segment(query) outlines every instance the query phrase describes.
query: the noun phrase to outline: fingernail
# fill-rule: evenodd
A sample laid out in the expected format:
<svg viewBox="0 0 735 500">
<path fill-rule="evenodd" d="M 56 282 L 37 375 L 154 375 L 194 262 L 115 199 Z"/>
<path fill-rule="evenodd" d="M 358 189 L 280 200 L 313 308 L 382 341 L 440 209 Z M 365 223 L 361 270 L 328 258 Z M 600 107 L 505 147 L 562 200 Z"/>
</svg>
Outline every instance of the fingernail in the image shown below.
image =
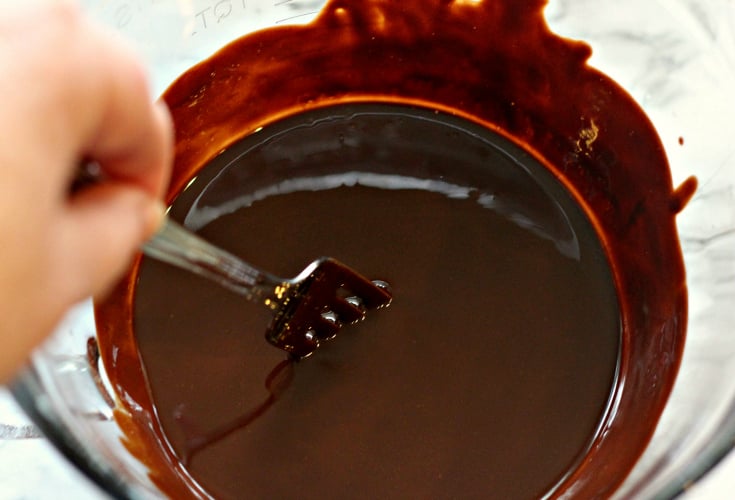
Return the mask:
<svg viewBox="0 0 735 500">
<path fill-rule="evenodd" d="M 154 106 L 159 116 L 158 117 L 165 128 L 168 132 L 170 136 L 170 140 L 173 142 L 174 131 L 173 126 L 173 120 L 170 109 L 165 101 L 161 100 L 154 101 Z"/>
<path fill-rule="evenodd" d="M 153 200 L 148 205 L 145 216 L 145 239 L 149 238 L 154 234 L 155 234 L 161 225 L 166 214 L 167 208 L 160 200 Z"/>
</svg>

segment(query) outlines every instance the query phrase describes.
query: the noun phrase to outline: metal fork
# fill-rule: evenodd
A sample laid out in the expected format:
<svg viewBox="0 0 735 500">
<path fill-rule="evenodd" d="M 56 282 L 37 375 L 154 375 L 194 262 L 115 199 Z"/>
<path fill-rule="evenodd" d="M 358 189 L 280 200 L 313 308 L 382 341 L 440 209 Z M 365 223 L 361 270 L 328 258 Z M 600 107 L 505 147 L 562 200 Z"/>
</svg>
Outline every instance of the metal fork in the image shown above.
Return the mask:
<svg viewBox="0 0 735 500">
<path fill-rule="evenodd" d="M 271 344 L 288 352 L 299 359 L 309 356 L 318 348 L 320 342 L 333 338 L 343 325 L 357 322 L 365 318 L 366 310 L 385 307 L 391 303 L 392 295 L 386 282 L 380 281 L 370 281 L 347 266 L 332 258 L 321 258 L 308 265 L 299 275 L 292 279 L 283 279 L 258 269 L 201 238 L 170 219 L 166 218 L 161 228 L 141 249 L 146 255 L 213 280 L 252 301 L 262 303 L 274 313 L 273 321 L 266 331 L 266 338 Z"/>
</svg>

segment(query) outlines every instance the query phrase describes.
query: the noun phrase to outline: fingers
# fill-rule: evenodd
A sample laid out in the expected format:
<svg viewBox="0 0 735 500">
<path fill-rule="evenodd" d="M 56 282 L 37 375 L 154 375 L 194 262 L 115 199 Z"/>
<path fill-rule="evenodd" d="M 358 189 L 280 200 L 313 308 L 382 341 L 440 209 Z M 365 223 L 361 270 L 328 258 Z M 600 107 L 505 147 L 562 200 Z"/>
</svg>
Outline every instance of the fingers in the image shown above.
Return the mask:
<svg viewBox="0 0 735 500">
<path fill-rule="evenodd" d="M 102 168 L 101 184 L 74 194 L 66 201 L 64 244 L 67 250 L 62 268 L 75 270 L 75 279 L 67 284 L 72 300 L 104 293 L 110 284 L 122 274 L 143 241 L 149 237 L 160 221 L 162 210 L 157 200 L 164 195 L 170 173 L 173 145 L 172 121 L 165 104 L 152 102 L 145 72 L 134 53 L 116 37 L 81 18 L 74 22 L 77 26 L 68 47 L 68 63 L 78 75 L 75 85 L 67 85 L 58 99 L 68 108 L 59 116 L 70 116 L 73 121 L 67 124 L 71 143 L 79 145 L 72 157 L 76 163 L 81 158 L 94 161 Z M 68 175 L 76 175 L 76 167 Z"/>
<path fill-rule="evenodd" d="M 70 57 L 77 61 L 86 61 L 81 80 L 68 88 L 63 100 L 67 103 L 69 116 L 75 116 L 76 128 L 71 127 L 72 141 L 80 145 L 76 156 L 95 161 L 102 170 L 102 184 L 73 195 L 67 202 L 68 233 L 66 243 L 70 252 L 68 256 L 77 275 L 68 292 L 75 298 L 101 294 L 125 269 L 141 244 L 157 227 L 163 212 L 160 203 L 154 200 L 162 198 L 168 183 L 172 159 L 173 141 L 172 123 L 168 110 L 163 103 L 154 103 L 151 98 L 145 72 L 135 55 L 122 41 L 82 18 L 74 41 L 70 45 Z"/>
<path fill-rule="evenodd" d="M 162 197 L 167 186 L 173 150 L 173 126 L 168 110 L 163 102 L 153 102 L 149 91 L 147 77 L 137 58 L 124 43 L 94 25 L 89 25 L 89 32 L 97 46 L 92 50 L 88 36 L 75 47 L 80 56 L 89 60 L 92 67 L 85 86 L 78 87 L 76 97 L 82 97 L 82 106 L 88 110 L 85 123 L 80 123 L 79 142 L 83 148 L 80 152 L 84 157 L 95 160 L 102 168 L 106 177 L 138 186 L 155 197 Z"/>
<path fill-rule="evenodd" d="M 99 163 L 107 177 L 137 186 L 158 198 L 163 195 L 169 176 L 173 137 L 171 121 L 163 104 L 155 104 L 150 93 L 146 71 L 131 48 L 117 36 L 90 21 L 73 5 L 64 2 L 48 6 L 14 21 L 0 20 L 0 36 L 0 67 L 12 69 L 13 78 L 0 79 L 0 90 L 5 99 L 4 112 L 20 116 L 43 117 L 42 127 L 28 120 L 19 123 L 14 136 L 36 136 L 40 141 L 34 160 L 53 156 L 64 167 L 53 172 L 68 185 L 75 173 L 76 166 L 82 158 L 94 160 Z M 60 196 L 67 194 L 59 188 L 56 194 Z"/>
<path fill-rule="evenodd" d="M 161 212 L 158 201 L 165 193 L 171 168 L 173 144 L 172 122 L 166 106 L 152 100 L 145 70 L 136 54 L 120 38 L 90 21 L 74 5 L 64 3 L 38 10 L 36 22 L 21 31 L 26 58 L 17 79 L 32 83 L 33 91 L 19 96 L 16 112 L 29 117 L 42 117 L 42 121 L 26 119 L 19 127 L 33 127 L 23 131 L 25 136 L 35 137 L 37 144 L 29 154 L 28 163 L 42 166 L 34 172 L 24 173 L 26 190 L 33 189 L 38 200 L 47 205 L 57 223 L 54 232 L 58 241 L 53 248 L 55 265 L 65 274 L 56 278 L 67 282 L 59 285 L 59 301 L 70 303 L 92 294 L 99 294 L 124 271 L 138 247 L 151 233 Z M 101 169 L 101 184 L 70 194 L 69 189 L 82 160 L 95 162 Z M 44 192 L 35 186 L 45 185 Z"/>
<path fill-rule="evenodd" d="M 95 127 L 96 133 L 88 139 L 82 153 L 84 158 L 94 160 L 100 165 L 105 178 L 127 183 L 148 192 L 151 197 L 162 198 L 168 185 L 172 160 L 173 142 L 173 131 L 172 122 L 168 109 L 163 102 L 152 103 L 146 93 L 140 93 L 128 79 L 127 86 L 122 77 L 111 83 L 111 90 L 106 102 L 102 106 L 103 112 L 99 117 Z"/>
<path fill-rule="evenodd" d="M 46 245 L 34 259 L 34 248 L 27 248 L 12 269 L 0 269 L 0 275 L 7 279 L 4 283 L 13 283 L 12 289 L 0 289 L 0 296 L 7 307 L 0 330 L 0 334 L 4 339 L 4 348 L 0 352 L 0 383 L 7 380 L 17 367 L 21 366 L 27 355 L 53 328 L 71 305 L 93 295 L 102 295 L 109 290 L 117 276 L 122 273 L 137 249 L 137 245 L 148 237 L 159 224 L 163 216 L 163 206 L 147 193 L 123 183 L 109 183 L 85 189 L 77 196 L 66 214 L 59 214 L 44 231 Z"/>
<path fill-rule="evenodd" d="M 167 185 L 171 166 L 173 134 L 167 110 L 151 98 L 145 71 L 132 51 L 116 37 L 92 24 L 71 3 L 58 0 L 33 8 L 23 1 L 0 18 L 0 94 L 2 101 L 0 123 L 0 234 L 5 235 L 5 244 L 0 246 L 0 300 L 6 306 L 0 333 L 7 341 L 0 357 L 0 380 L 22 361 L 26 353 L 46 335 L 70 305 L 89 296 L 102 294 L 122 273 L 141 244 L 157 227 L 163 212 L 159 201 Z M 101 166 L 104 182 L 69 195 L 71 183 L 82 160 L 91 160 Z"/>
<path fill-rule="evenodd" d="M 109 182 L 86 188 L 79 193 L 70 204 L 58 228 L 62 251 L 58 255 L 59 259 L 54 263 L 55 269 L 64 270 L 64 289 L 59 296 L 74 302 L 91 295 L 103 295 L 127 267 L 142 243 L 152 235 L 160 224 L 164 215 L 164 206 L 144 191 L 119 182 Z"/>
</svg>

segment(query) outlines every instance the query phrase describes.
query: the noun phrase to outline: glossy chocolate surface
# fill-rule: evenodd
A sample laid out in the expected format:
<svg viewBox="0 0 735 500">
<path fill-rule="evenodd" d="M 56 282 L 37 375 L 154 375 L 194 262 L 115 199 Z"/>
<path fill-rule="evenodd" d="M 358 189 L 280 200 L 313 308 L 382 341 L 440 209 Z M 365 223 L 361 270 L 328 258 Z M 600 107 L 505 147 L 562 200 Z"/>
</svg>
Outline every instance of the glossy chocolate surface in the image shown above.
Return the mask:
<svg viewBox="0 0 735 500">
<path fill-rule="evenodd" d="M 620 321 L 612 276 L 591 224 L 561 184 L 522 150 L 479 127 L 424 110 L 354 105 L 305 114 L 252 135 L 207 166 L 173 205 L 172 215 L 200 228 L 203 236 L 284 276 L 292 275 L 315 255 L 329 254 L 394 284 L 395 302 L 356 327 L 348 327 L 308 359 L 287 368 L 280 366 L 285 354 L 262 342 L 268 312 L 196 277 L 146 259 L 140 268 L 135 307 L 135 335 L 161 422 L 177 454 L 201 483 L 229 498 L 244 490 L 258 497 L 349 495 L 354 489 L 373 497 L 451 496 L 456 491 L 482 496 L 490 491 L 507 498 L 541 495 L 560 479 L 590 443 L 608 403 L 618 361 Z M 276 379 L 294 381 L 275 390 L 266 379 L 277 364 Z"/>
</svg>

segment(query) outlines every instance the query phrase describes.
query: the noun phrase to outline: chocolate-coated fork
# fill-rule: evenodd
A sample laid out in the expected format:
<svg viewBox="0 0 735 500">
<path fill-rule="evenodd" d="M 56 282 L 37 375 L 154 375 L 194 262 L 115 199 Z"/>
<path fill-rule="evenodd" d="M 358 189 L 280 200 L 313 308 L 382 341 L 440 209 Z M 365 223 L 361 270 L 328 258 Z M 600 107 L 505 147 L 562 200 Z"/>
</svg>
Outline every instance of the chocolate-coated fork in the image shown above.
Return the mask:
<svg viewBox="0 0 735 500">
<path fill-rule="evenodd" d="M 265 335 L 269 342 L 299 358 L 307 357 L 318 347 L 320 342 L 334 337 L 342 325 L 354 323 L 364 319 L 366 310 L 385 307 L 391 302 L 392 296 L 385 282 L 368 280 L 347 266 L 331 258 L 321 258 L 311 263 L 295 279 L 283 279 L 257 269 L 235 256 L 209 243 L 178 224 L 167 218 L 158 233 L 142 246 L 146 255 L 214 280 L 223 286 L 253 301 L 262 303 L 274 313 L 274 318 Z"/>
</svg>

